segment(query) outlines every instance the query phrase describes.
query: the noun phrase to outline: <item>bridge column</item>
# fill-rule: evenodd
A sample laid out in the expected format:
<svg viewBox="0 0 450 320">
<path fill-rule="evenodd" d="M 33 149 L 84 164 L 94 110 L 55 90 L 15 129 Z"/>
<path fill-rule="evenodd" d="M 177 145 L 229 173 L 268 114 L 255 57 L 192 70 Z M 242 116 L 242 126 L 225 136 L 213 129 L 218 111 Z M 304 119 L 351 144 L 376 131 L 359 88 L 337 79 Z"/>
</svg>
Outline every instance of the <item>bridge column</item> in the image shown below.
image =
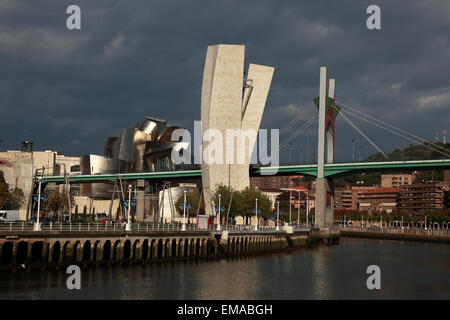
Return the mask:
<svg viewBox="0 0 450 320">
<path fill-rule="evenodd" d="M 125 249 L 125 243 L 123 243 L 122 240 L 118 246 L 118 251 L 119 249 L 118 253 L 119 253 L 118 255 L 119 261 L 123 261 L 124 257 Z"/>
<path fill-rule="evenodd" d="M 66 262 L 73 262 L 73 256 L 74 244 L 70 242 L 68 244 L 67 242 L 65 253 L 65 258 L 64 258 Z"/>
<path fill-rule="evenodd" d="M 315 219 L 315 224 L 320 228 L 332 228 L 334 224 L 334 208 L 333 190 L 330 186 L 328 179 L 325 178 L 321 179 L 316 179 L 316 194 Z"/>
<path fill-rule="evenodd" d="M 96 251 L 96 262 L 98 263 L 104 260 L 104 243 L 98 243 Z"/>
<path fill-rule="evenodd" d="M 95 245 L 95 241 L 91 246 L 90 251 L 89 262 L 93 262 L 94 261 L 94 257 L 96 257 L 96 253 L 98 252 L 96 252 L 98 249 L 98 245 L 96 249 Z"/>
<path fill-rule="evenodd" d="M 153 247 L 151 248 L 153 248 L 152 259 L 157 259 L 158 257 L 158 240 L 160 239 L 156 239 L 153 243 Z"/>
<path fill-rule="evenodd" d="M 60 252 L 58 260 L 58 265 L 62 264 L 64 260 L 65 256 L 64 258 L 64 251 L 65 251 L 64 249 L 65 243 L 60 243 Z"/>
<path fill-rule="evenodd" d="M 328 84 L 327 67 L 320 67 L 320 80 L 319 99 L 318 103 L 319 111 L 318 136 L 318 155 L 316 188 L 315 224 L 320 228 L 332 228 L 334 224 L 333 191 L 330 187 L 329 181 L 325 177 L 324 173 L 325 157 L 325 151 L 327 154 L 327 163 L 333 163 L 334 153 L 334 122 L 335 112 L 334 108 L 335 92 L 335 80 L 330 78 L 330 84 L 328 89 Z"/>
<path fill-rule="evenodd" d="M 43 242 L 42 255 L 40 264 L 42 265 L 46 265 L 46 263 L 44 262 L 48 261 L 49 255 L 50 243 L 48 242 Z"/>
<path fill-rule="evenodd" d="M 28 261 L 32 261 L 32 251 L 33 243 L 35 242 L 29 241 L 27 243 L 27 259 Z M 15 260 L 16 251 L 16 247 L 13 246 L 13 260 L 14 258 Z M 15 262 L 14 260 L 12 261 Z"/>
<path fill-rule="evenodd" d="M 177 239 L 175 239 L 175 246 L 176 244 L 175 249 L 175 257 L 179 257 L 179 240 Z"/>
<path fill-rule="evenodd" d="M 203 239 L 202 242 L 202 251 L 201 255 L 203 256 L 207 256 L 208 240 L 209 239 Z"/>
<path fill-rule="evenodd" d="M 145 204 L 144 200 L 145 186 L 145 181 L 144 179 L 141 179 L 137 180 L 137 184 L 136 205 L 136 214 L 135 219 L 140 222 L 143 222 L 144 220 Z"/>
<path fill-rule="evenodd" d="M 180 239 L 178 244 L 177 247 L 179 247 L 178 256 L 180 257 L 184 257 L 184 239 Z"/>
<path fill-rule="evenodd" d="M 48 256 L 48 261 L 47 259 L 48 264 L 52 264 L 53 262 L 53 257 L 54 247 L 55 243 L 50 243 L 49 247 Z"/>
<path fill-rule="evenodd" d="M 82 243 L 80 242 L 76 249 L 76 263 L 78 263 L 82 261 L 83 255 L 84 243 Z"/>
</svg>

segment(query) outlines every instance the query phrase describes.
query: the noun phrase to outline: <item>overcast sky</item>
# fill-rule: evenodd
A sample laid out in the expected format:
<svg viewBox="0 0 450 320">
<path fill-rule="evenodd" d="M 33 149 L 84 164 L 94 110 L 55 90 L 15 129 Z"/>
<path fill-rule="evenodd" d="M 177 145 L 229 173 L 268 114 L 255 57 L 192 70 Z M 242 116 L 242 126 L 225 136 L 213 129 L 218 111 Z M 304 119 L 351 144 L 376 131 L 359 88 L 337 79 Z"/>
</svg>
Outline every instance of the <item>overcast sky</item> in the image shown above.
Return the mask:
<svg viewBox="0 0 450 320">
<path fill-rule="evenodd" d="M 425 138 L 434 140 L 436 130 L 450 129 L 450 1 L 340 1 L 194 0 L 188 1 L 42 0 L 36 1 L 14 0 L 0 0 L 0 140 L 0 150 L 20 148 L 20 140 L 29 139 L 35 143 L 35 150 L 52 149 L 68 155 L 102 154 L 105 139 L 110 136 L 118 136 L 123 127 L 131 127 L 148 115 L 166 119 L 171 124 L 192 128 L 194 120 L 200 120 L 200 104 L 202 73 L 207 46 L 220 43 L 246 45 L 246 65 L 251 62 L 276 67 L 262 122 L 261 128 L 280 128 L 310 105 L 318 94 L 319 66 L 328 66 L 330 77 L 336 78 L 338 99 L 367 113 Z M 376 151 L 345 122 L 338 118 L 336 137 L 336 161 L 352 160 L 351 138 L 356 137 L 357 151 L 362 144 L 362 156 L 366 157 Z M 356 124 L 384 150 L 389 151 L 401 146 L 403 140 L 355 119 Z M 293 142 L 293 162 L 299 162 L 301 146 L 305 162 L 307 142 L 316 144 L 317 128 L 313 126 Z M 66 7 L 74 3 L 81 7 L 81 30 L 70 31 L 66 27 Z M 372 3 L 381 7 L 381 30 L 367 30 L 366 25 L 366 9 Z M 281 159 L 288 160 L 287 149 Z"/>
</svg>

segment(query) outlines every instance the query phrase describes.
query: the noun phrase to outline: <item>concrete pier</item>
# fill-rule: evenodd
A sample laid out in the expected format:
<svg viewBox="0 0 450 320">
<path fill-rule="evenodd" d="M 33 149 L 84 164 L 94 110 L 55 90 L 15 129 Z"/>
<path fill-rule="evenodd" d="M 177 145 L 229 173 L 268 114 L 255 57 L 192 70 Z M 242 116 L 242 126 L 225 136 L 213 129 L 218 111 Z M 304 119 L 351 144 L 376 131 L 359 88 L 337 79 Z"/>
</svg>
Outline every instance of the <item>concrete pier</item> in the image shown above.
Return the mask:
<svg viewBox="0 0 450 320">
<path fill-rule="evenodd" d="M 435 230 L 413 229 L 389 228 L 369 228 L 347 227 L 342 227 L 340 230 L 342 236 L 349 237 L 355 237 L 370 238 L 392 240 L 412 241 L 429 242 L 450 243 L 450 232 L 446 230 Z"/>
<path fill-rule="evenodd" d="M 66 231 L 57 232 L 53 231 L 36 233 L 31 231 L 0 233 L 0 270 L 29 270 L 33 268 L 58 268 L 72 264 L 76 264 L 82 267 L 119 264 L 146 263 L 169 260 L 214 257 L 221 257 L 262 254 L 306 246 L 311 243 L 319 243 L 321 239 L 329 238 L 329 234 L 325 235 L 319 230 L 312 230 L 291 233 L 279 232 L 220 232 L 200 231 L 172 232 L 166 231 L 136 232 L 105 232 L 89 233 Z"/>
</svg>

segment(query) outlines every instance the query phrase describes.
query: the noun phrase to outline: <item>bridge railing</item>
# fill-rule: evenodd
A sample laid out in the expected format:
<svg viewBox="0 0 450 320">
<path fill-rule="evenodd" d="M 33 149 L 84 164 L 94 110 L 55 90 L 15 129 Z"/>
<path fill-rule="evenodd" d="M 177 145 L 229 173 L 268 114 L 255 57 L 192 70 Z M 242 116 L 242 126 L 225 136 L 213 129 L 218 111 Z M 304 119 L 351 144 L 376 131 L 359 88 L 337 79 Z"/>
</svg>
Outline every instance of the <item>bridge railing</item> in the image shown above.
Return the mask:
<svg viewBox="0 0 450 320">
<path fill-rule="evenodd" d="M 119 223 L 51 223 L 41 223 L 40 227 L 41 231 L 71 231 L 94 232 L 103 232 L 107 231 L 110 232 L 125 231 L 125 224 Z M 177 224 L 137 223 L 133 223 L 132 226 L 132 231 L 177 231 L 181 230 L 181 225 Z M 22 222 L 14 223 L 0 223 L 0 231 L 34 231 L 34 223 L 30 223 Z M 186 225 L 186 231 L 194 231 L 198 230 L 197 225 Z"/>
<path fill-rule="evenodd" d="M 41 223 L 40 230 L 54 232 L 60 231 L 79 232 L 121 232 L 125 231 L 125 224 L 121 223 L 67 223 L 49 222 L 51 223 Z M 183 231 L 182 224 L 178 223 L 167 224 L 163 223 L 144 223 L 138 222 L 132 224 L 132 231 L 169 231 Z M 258 231 L 255 230 L 255 226 L 237 225 L 222 225 L 220 230 L 226 230 L 232 232 L 277 232 L 276 227 L 272 226 L 258 226 Z M 35 223 L 25 222 L 11 222 L 9 223 L 0 223 L 0 231 L 8 231 L 12 232 L 27 231 L 34 231 Z M 185 231 L 219 231 L 218 225 L 209 225 L 208 228 L 200 228 L 195 224 L 185 224 Z M 281 227 L 279 232 L 285 232 Z"/>
</svg>

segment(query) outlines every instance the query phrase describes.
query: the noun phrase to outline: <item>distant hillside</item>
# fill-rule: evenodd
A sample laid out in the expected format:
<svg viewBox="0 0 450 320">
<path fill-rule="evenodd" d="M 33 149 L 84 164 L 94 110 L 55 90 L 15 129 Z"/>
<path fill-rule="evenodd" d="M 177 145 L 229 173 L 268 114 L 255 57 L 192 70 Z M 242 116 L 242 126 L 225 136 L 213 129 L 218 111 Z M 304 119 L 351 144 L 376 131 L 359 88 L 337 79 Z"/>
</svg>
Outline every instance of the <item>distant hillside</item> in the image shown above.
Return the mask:
<svg viewBox="0 0 450 320">
<path fill-rule="evenodd" d="M 450 155 L 450 143 L 446 144 L 438 143 L 440 147 L 445 148 L 444 151 L 426 143 L 427 144 L 415 145 L 411 145 L 402 149 L 395 149 L 393 152 L 386 154 L 389 159 L 387 159 L 379 152 L 370 156 L 362 162 L 402 161 L 411 160 L 422 160 L 445 159 L 450 157 L 428 148 L 427 145 Z M 357 174 L 338 179 L 334 181 L 336 187 L 342 187 L 348 184 L 355 184 L 359 181 L 364 181 L 363 185 L 367 185 L 380 184 L 382 171 L 378 173 Z M 430 170 L 428 171 L 420 171 L 416 178 L 416 181 L 432 181 L 430 180 L 438 181 L 443 180 L 443 170 Z M 397 172 L 389 172 L 393 174 Z"/>
<path fill-rule="evenodd" d="M 386 155 L 390 158 L 387 159 L 379 152 L 370 156 L 364 160 L 365 162 L 376 161 L 395 161 L 418 160 L 424 160 L 441 159 L 450 158 L 450 143 L 446 144 L 438 143 L 441 148 L 445 148 L 445 150 L 441 150 L 441 149 L 427 143 L 420 145 L 411 145 L 403 149 L 396 149 L 392 152 Z M 445 153 L 449 154 L 449 156 L 444 155 L 436 151 L 429 149 L 427 146 L 437 150 L 443 151 Z"/>
</svg>

